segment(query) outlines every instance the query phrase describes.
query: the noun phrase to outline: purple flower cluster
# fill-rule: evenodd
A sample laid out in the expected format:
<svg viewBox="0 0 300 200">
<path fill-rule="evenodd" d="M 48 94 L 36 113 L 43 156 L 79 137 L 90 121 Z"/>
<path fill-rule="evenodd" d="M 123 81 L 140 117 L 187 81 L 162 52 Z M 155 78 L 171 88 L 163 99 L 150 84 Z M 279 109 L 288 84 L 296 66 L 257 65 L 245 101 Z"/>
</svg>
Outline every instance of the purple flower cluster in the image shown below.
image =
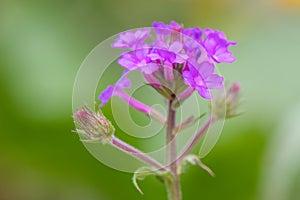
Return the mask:
<svg viewBox="0 0 300 200">
<path fill-rule="evenodd" d="M 165 24 L 161 22 L 153 22 L 153 33 L 150 28 L 138 29 L 134 31 L 127 31 L 119 34 L 119 36 L 112 45 L 113 48 L 129 49 L 121 55 L 118 62 L 126 71 L 139 70 L 150 84 L 157 89 L 164 88 L 168 88 L 173 96 L 186 96 L 182 93 L 188 91 L 189 95 L 193 90 L 197 90 L 200 96 L 207 99 L 213 98 L 210 90 L 222 89 L 224 78 L 216 74 L 214 64 L 219 63 L 230 63 L 236 60 L 228 49 L 231 46 L 236 45 L 236 42 L 228 41 L 224 33 L 217 30 L 196 28 L 186 28 L 174 21 L 169 24 Z M 114 86 L 109 86 L 99 97 L 103 105 L 108 101 L 111 96 L 116 95 L 124 88 L 130 87 L 130 81 L 126 78 L 124 73 L 122 77 Z M 183 85 L 187 90 L 183 92 L 177 88 Z"/>
</svg>

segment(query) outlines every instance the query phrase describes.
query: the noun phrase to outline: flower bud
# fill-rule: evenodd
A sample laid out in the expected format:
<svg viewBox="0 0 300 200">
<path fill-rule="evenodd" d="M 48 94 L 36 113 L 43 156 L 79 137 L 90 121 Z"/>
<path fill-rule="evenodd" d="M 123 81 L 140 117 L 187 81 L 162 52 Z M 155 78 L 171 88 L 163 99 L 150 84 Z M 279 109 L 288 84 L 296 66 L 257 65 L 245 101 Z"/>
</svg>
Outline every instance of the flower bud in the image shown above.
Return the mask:
<svg viewBox="0 0 300 200">
<path fill-rule="evenodd" d="M 92 110 L 86 105 L 84 105 L 81 109 L 77 110 L 73 116 L 74 121 L 77 128 L 75 131 L 76 132 L 81 136 L 82 136 L 82 141 L 95 142 L 99 141 L 103 143 L 103 144 L 111 142 L 111 138 L 114 133 L 115 130 L 111 123 L 103 114 L 100 110 L 96 112 Z"/>
<path fill-rule="evenodd" d="M 212 101 L 211 110 L 212 108 L 212 114 L 218 119 L 235 117 L 236 116 L 240 114 L 236 112 L 239 105 L 240 99 L 240 87 L 239 83 L 233 83 L 230 88 L 225 91 L 225 94 L 220 95 L 214 98 Z"/>
<path fill-rule="evenodd" d="M 227 90 L 226 95 L 226 117 L 228 118 L 233 117 L 237 115 L 237 108 L 239 104 L 240 96 L 240 87 L 239 83 L 235 82 L 236 83 L 233 83 L 231 87 Z"/>
</svg>

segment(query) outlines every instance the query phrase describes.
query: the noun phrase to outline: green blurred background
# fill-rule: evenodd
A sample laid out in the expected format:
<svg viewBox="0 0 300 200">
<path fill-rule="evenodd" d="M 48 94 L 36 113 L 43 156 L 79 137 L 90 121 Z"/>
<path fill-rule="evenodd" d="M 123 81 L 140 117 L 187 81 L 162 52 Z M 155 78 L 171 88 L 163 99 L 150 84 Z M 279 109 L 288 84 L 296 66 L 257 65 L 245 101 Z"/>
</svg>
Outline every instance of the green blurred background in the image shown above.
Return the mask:
<svg viewBox="0 0 300 200">
<path fill-rule="evenodd" d="M 149 177 L 140 184 L 145 194 L 141 196 L 131 184 L 131 174 L 120 172 L 109 168 L 99 162 L 89 154 L 76 135 L 70 132 L 74 127 L 71 117 L 72 113 L 72 89 L 77 70 L 88 53 L 101 41 L 124 30 L 151 25 L 152 21 L 163 21 L 167 23 L 172 19 L 189 26 L 211 27 L 224 31 L 230 40 L 238 41 L 238 46 L 231 48 L 238 60 L 233 65 L 220 65 L 220 70 L 227 80 L 237 80 L 242 84 L 244 101 L 243 108 L 247 112 L 243 116 L 226 122 L 223 133 L 215 148 L 203 161 L 213 169 L 217 175 L 214 179 L 198 167 L 193 167 L 182 177 L 183 193 L 184 199 L 277 200 L 300 200 L 300 133 L 299 122 L 300 88 L 299 84 L 300 60 L 300 0 L 294 0 L 210 0 L 205 1 L 187 0 L 161 0 L 141 1 L 136 0 L 116 1 L 68 1 L 32 1 L 0 0 L 0 111 L 0 200 L 77 200 L 166 199 L 164 185 Z"/>
</svg>

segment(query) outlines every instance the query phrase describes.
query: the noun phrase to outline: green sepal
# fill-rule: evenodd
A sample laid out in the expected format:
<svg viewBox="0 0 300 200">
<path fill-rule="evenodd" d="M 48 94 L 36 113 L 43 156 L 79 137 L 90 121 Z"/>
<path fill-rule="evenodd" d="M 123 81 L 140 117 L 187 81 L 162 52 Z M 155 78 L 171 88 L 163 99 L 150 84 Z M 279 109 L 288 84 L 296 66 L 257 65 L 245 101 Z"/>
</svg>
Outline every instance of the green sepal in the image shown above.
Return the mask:
<svg viewBox="0 0 300 200">
<path fill-rule="evenodd" d="M 185 84 L 183 78 L 182 79 L 181 74 L 179 77 L 175 77 L 176 81 L 175 79 L 176 90 L 175 88 L 175 93 L 178 95 L 185 91 L 189 86 Z"/>
<path fill-rule="evenodd" d="M 174 94 L 173 93 L 170 89 L 164 86 L 159 86 L 161 87 L 153 87 L 155 90 L 167 99 L 172 99 Z"/>
</svg>

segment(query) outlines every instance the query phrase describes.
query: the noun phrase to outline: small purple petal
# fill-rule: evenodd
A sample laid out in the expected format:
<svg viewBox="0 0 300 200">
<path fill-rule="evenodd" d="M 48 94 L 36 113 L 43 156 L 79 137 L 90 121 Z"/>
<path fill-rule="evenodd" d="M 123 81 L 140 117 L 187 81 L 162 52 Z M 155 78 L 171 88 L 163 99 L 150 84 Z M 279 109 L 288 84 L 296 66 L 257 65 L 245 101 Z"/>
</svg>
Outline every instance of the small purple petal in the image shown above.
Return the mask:
<svg viewBox="0 0 300 200">
<path fill-rule="evenodd" d="M 172 62 L 177 63 L 181 64 L 184 63 L 188 60 L 189 56 L 188 55 L 179 53 L 180 54 L 176 54 L 176 59 Z"/>
<path fill-rule="evenodd" d="M 139 49 L 133 52 L 136 57 L 137 62 L 138 61 L 145 60 L 147 59 L 147 55 L 149 54 L 149 49 Z"/>
<path fill-rule="evenodd" d="M 216 74 L 211 74 L 206 80 L 207 87 L 211 89 L 223 89 L 224 85 L 223 84 L 224 78 Z"/>
<path fill-rule="evenodd" d="M 171 52 L 178 53 L 182 50 L 183 46 L 182 43 L 178 42 L 180 41 L 176 41 L 174 42 L 170 45 L 169 49 Z"/>
<path fill-rule="evenodd" d="M 158 49 L 157 48 L 157 52 L 160 57 L 164 62 L 168 61 L 169 63 L 173 63 L 173 62 L 176 58 L 176 54 L 172 52 L 166 50 Z"/>
<path fill-rule="evenodd" d="M 200 57 L 203 53 L 204 50 L 205 52 L 205 50 L 199 41 L 197 41 L 194 39 L 188 37 L 184 37 L 184 42 L 183 47 L 187 55 L 192 58 L 192 57 L 196 59 Z"/>
<path fill-rule="evenodd" d="M 119 34 L 119 38 L 117 38 L 115 42 L 112 45 L 112 47 L 117 48 L 128 48 L 134 50 L 140 48 L 142 48 L 145 44 L 144 40 L 150 35 L 150 31 L 152 31 L 148 28 L 143 28 L 145 29 L 137 29 L 136 31 L 132 31 L 130 30 Z"/>
<path fill-rule="evenodd" d="M 208 99 L 211 99 L 212 98 L 212 94 L 210 93 L 208 89 L 201 87 L 197 87 L 196 89 L 201 97 Z"/>
<path fill-rule="evenodd" d="M 182 32 L 183 26 L 174 21 L 171 21 L 169 27 L 171 30 L 180 32 L 181 30 Z"/>
<path fill-rule="evenodd" d="M 169 25 L 167 25 L 162 22 L 153 22 L 152 25 L 154 29 L 154 31 L 155 31 L 157 35 L 166 35 L 170 33 L 170 30 Z"/>
<path fill-rule="evenodd" d="M 104 106 L 109 100 L 113 95 L 113 93 L 114 87 L 112 86 L 107 86 L 107 88 L 99 95 L 98 99 L 101 100 L 101 105 L 99 106 Z"/>
<path fill-rule="evenodd" d="M 184 71 L 182 74 L 183 77 L 186 84 L 192 87 L 194 87 L 194 83 L 193 85 L 194 82 L 192 74 L 191 75 L 190 71 Z"/>
<path fill-rule="evenodd" d="M 197 69 L 201 74 L 203 78 L 208 78 L 214 71 L 214 65 L 208 62 L 204 62 L 200 64 L 195 66 L 196 68 L 197 66 Z"/>
<path fill-rule="evenodd" d="M 116 84 L 117 87 L 122 88 L 130 88 L 131 86 L 131 82 L 124 74 Z"/>
<path fill-rule="evenodd" d="M 150 63 L 146 65 L 145 66 L 141 67 L 141 71 L 146 74 L 152 74 L 154 72 L 158 70 L 158 65 L 155 63 Z"/>
<path fill-rule="evenodd" d="M 222 62 L 231 63 L 235 61 L 236 60 L 233 56 L 231 52 L 227 52 L 222 54 L 217 54 L 214 56 L 213 57 L 214 60 L 218 63 Z"/>
<path fill-rule="evenodd" d="M 99 95 L 98 99 L 102 101 L 101 106 L 104 106 L 109 100 L 112 96 L 117 95 L 115 94 L 119 91 L 122 91 L 123 88 L 129 88 L 131 87 L 131 83 L 129 79 L 126 77 L 127 71 L 124 71 L 121 78 L 112 86 L 107 86 L 107 88 Z"/>
<path fill-rule="evenodd" d="M 118 63 L 122 66 L 128 69 L 128 70 L 132 70 L 136 69 L 136 65 L 138 61 L 136 57 L 132 52 L 127 52 L 129 53 L 123 53 L 121 58 L 118 59 Z"/>
<path fill-rule="evenodd" d="M 135 38 L 140 41 L 141 40 L 143 40 L 149 36 L 151 29 L 147 28 L 143 28 L 145 29 L 137 29 L 137 30 L 134 34 Z"/>
<path fill-rule="evenodd" d="M 182 75 L 186 84 L 193 88 L 197 90 L 201 97 L 209 99 L 213 97 L 212 96 L 208 89 L 221 89 L 223 88 L 223 84 L 224 78 L 216 74 L 213 74 L 214 70 L 214 65 L 208 62 L 198 63 L 194 61 L 189 61 L 187 70 L 184 71 Z"/>
<path fill-rule="evenodd" d="M 149 55 L 148 53 L 148 56 L 151 60 L 156 61 L 154 60 L 159 60 L 161 57 L 156 53 L 150 53 Z"/>
<path fill-rule="evenodd" d="M 203 32 L 199 27 L 194 27 L 196 28 L 188 28 L 183 30 L 183 34 L 184 34 L 196 40 L 196 41 L 200 41 L 202 40 Z"/>
</svg>

